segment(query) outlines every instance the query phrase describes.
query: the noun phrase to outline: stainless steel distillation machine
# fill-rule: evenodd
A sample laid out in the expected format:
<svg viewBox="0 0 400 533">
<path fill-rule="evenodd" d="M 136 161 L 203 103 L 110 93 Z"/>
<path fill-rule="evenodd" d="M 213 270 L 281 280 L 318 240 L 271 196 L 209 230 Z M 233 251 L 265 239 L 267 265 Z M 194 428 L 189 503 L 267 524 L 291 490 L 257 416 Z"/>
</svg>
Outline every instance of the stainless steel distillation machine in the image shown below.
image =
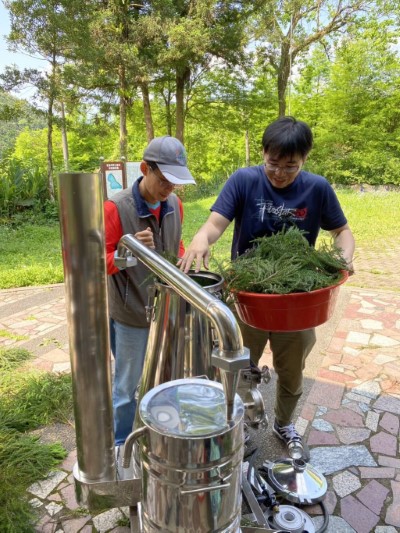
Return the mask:
<svg viewBox="0 0 400 533">
<path fill-rule="evenodd" d="M 122 236 L 115 261 L 132 266 L 138 259 L 155 274 L 156 280 L 149 292 L 148 316 L 150 327 L 149 339 L 138 399 L 138 410 L 133 430 L 125 445 L 124 465 L 134 464 L 132 479 L 118 479 L 116 466 L 111 391 L 112 376 L 109 337 L 102 184 L 97 174 L 67 173 L 59 175 L 60 217 L 73 392 L 77 453 L 74 475 L 77 501 L 93 510 L 128 506 L 131 510 L 131 531 L 143 533 L 231 533 L 253 531 L 272 531 L 267 522 L 260 528 L 241 527 L 242 489 L 242 469 L 244 450 L 244 420 L 254 424 L 262 424 L 265 418 L 262 400 L 251 380 L 241 399 L 237 392 L 241 370 L 249 365 L 249 351 L 243 346 L 240 330 L 232 311 L 216 296 L 221 287 L 221 278 L 210 273 L 188 276 L 130 235 Z"/>
</svg>

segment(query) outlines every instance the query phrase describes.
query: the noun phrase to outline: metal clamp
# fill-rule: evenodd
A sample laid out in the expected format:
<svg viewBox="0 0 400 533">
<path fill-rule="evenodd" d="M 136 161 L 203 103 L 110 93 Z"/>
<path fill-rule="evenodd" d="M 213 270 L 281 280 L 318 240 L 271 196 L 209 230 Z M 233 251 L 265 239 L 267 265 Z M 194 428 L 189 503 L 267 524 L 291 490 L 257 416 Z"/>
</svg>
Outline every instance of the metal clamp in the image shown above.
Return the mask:
<svg viewBox="0 0 400 533">
<path fill-rule="evenodd" d="M 114 265 L 121 270 L 137 265 L 137 261 L 136 257 L 134 257 L 130 251 L 126 250 L 126 254 L 123 256 L 118 255 L 118 250 L 116 250 L 114 254 Z"/>
</svg>

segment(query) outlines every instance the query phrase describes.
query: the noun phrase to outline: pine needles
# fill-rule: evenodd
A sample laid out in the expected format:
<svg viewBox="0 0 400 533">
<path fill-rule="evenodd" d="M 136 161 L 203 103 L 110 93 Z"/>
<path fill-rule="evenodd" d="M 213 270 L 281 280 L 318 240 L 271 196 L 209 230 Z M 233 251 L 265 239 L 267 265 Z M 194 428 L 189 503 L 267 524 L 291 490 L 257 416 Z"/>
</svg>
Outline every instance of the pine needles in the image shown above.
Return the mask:
<svg viewBox="0 0 400 533">
<path fill-rule="evenodd" d="M 341 251 L 333 245 L 324 244 L 318 249 L 311 247 L 304 236 L 304 232 L 294 226 L 269 237 L 261 237 L 254 241 L 255 247 L 231 262 L 222 274 L 226 281 L 228 291 L 244 291 L 265 294 L 286 294 L 296 292 L 308 292 L 333 285 L 341 279 L 342 275 L 340 271 L 347 270 L 346 262 L 341 255 Z"/>
</svg>

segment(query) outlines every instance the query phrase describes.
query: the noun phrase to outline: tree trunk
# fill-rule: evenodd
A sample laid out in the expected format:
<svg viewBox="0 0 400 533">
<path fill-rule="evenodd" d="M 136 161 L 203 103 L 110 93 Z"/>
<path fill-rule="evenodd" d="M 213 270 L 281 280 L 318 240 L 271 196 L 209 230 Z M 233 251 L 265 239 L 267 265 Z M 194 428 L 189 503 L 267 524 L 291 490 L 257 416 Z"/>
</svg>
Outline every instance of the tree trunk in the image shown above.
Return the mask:
<svg viewBox="0 0 400 533">
<path fill-rule="evenodd" d="M 172 125 L 171 106 L 171 102 L 170 99 L 166 105 L 166 119 L 167 133 L 168 135 L 172 135 Z"/>
<path fill-rule="evenodd" d="M 245 134 L 245 150 L 246 166 L 249 167 L 251 163 L 250 158 L 250 150 L 249 135 L 249 131 L 250 130 L 246 129 Z"/>
<path fill-rule="evenodd" d="M 54 193 L 54 178 L 53 155 L 53 146 L 52 142 L 53 126 L 53 110 L 55 95 L 55 77 L 56 63 L 53 59 L 52 66 L 52 71 L 50 77 L 50 84 L 48 100 L 47 123 L 47 174 L 48 190 L 48 194 L 50 201 L 54 202 L 55 198 Z"/>
<path fill-rule="evenodd" d="M 169 87 L 168 87 L 166 95 L 164 90 L 163 92 L 162 90 L 162 96 L 164 100 L 166 112 L 166 123 L 167 133 L 168 135 L 172 135 L 172 126 L 171 105 L 171 92 Z"/>
<path fill-rule="evenodd" d="M 119 102 L 120 124 L 120 158 L 127 158 L 127 97 L 126 99 L 127 92 L 127 88 L 125 72 L 125 67 L 121 65 L 119 68 L 119 96 L 120 94 Z"/>
<path fill-rule="evenodd" d="M 51 91 L 48 102 L 48 107 L 47 126 L 48 124 L 47 133 L 47 170 L 48 192 L 49 198 L 52 202 L 55 200 L 54 193 L 54 180 L 53 157 L 52 135 L 53 131 L 53 109 L 54 97 Z"/>
<path fill-rule="evenodd" d="M 61 125 L 62 145 L 64 165 L 64 169 L 68 172 L 69 168 L 69 153 L 67 133 L 66 125 L 65 112 L 64 103 L 65 102 L 61 101 Z"/>
<path fill-rule="evenodd" d="M 149 93 L 147 81 L 140 84 L 142 95 L 145 123 L 146 127 L 147 141 L 150 142 L 154 137 L 154 130 L 152 116 Z"/>
<path fill-rule="evenodd" d="M 286 92 L 289 78 L 290 74 L 290 43 L 287 41 L 283 41 L 281 48 L 281 54 L 277 82 L 279 113 L 279 117 L 285 116 L 286 111 Z"/>
<path fill-rule="evenodd" d="M 182 73 L 177 72 L 176 79 L 176 136 L 183 144 L 184 140 L 184 133 L 185 111 L 184 101 L 185 91 L 185 85 L 188 78 L 190 74 L 189 68 L 185 68 Z"/>
</svg>

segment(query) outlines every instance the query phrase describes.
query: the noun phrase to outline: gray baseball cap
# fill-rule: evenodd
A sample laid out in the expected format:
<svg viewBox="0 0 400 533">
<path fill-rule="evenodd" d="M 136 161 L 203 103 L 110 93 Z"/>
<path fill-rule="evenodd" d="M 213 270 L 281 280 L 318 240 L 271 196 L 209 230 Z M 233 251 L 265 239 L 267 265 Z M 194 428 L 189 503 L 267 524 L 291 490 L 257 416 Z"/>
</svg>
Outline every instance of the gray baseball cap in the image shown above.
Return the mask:
<svg viewBox="0 0 400 533">
<path fill-rule="evenodd" d="M 187 166 L 187 157 L 185 149 L 182 143 L 176 138 L 169 136 L 161 136 L 153 139 L 146 148 L 143 155 L 143 160 L 150 162 L 155 162 L 166 179 L 172 183 L 178 185 L 194 184 L 196 183 Z"/>
</svg>

